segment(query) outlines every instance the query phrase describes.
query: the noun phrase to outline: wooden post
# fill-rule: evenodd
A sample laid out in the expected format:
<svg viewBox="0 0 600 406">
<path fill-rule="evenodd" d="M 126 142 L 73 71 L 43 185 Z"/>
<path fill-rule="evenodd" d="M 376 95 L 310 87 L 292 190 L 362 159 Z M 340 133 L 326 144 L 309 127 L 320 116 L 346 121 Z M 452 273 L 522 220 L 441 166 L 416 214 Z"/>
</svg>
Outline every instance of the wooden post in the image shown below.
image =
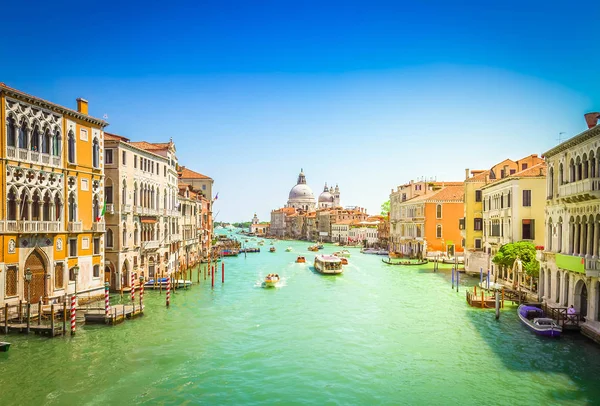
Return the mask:
<svg viewBox="0 0 600 406">
<path fill-rule="evenodd" d="M 214 279 L 215 267 L 214 264 L 211 268 L 211 287 L 215 288 L 214 287 Z"/>
<path fill-rule="evenodd" d="M 222 262 L 222 283 L 224 283 L 224 278 L 225 280 L 224 274 L 225 268 L 225 264 L 226 263 Z"/>
<path fill-rule="evenodd" d="M 459 273 L 457 268 L 456 270 L 456 289 L 458 293 L 459 290 Z"/>
<path fill-rule="evenodd" d="M 161 271 L 161 276 L 159 282 L 159 295 L 163 294 L 162 293 L 162 284 L 163 274 Z"/>
<path fill-rule="evenodd" d="M 452 286 L 452 291 L 454 288 L 454 267 L 452 267 L 452 274 L 451 278 Z"/>
<path fill-rule="evenodd" d="M 51 306 L 51 336 L 54 337 L 55 324 L 54 311 L 54 303 L 52 303 Z"/>
<path fill-rule="evenodd" d="M 66 335 L 66 329 L 67 311 L 67 307 L 66 294 L 63 303 L 63 335 Z"/>
<path fill-rule="evenodd" d="M 477 296 L 477 287 L 475 284 L 474 289 L 474 295 Z"/>
<path fill-rule="evenodd" d="M 495 290 L 495 306 L 496 316 L 495 314 L 496 320 L 499 320 L 500 316 L 500 305 L 499 294 L 498 290 Z"/>
<path fill-rule="evenodd" d="M 22 323 L 22 301 L 20 298 L 19 302 L 19 306 L 18 308 L 19 314 L 19 323 Z"/>
<path fill-rule="evenodd" d="M 5 303 L 4 314 L 4 326 L 5 334 L 8 334 L 8 313 L 9 307 L 8 303 Z"/>
<path fill-rule="evenodd" d="M 482 308 L 486 307 L 484 305 L 484 292 L 482 289 L 481 294 L 481 308 Z"/>
<path fill-rule="evenodd" d="M 38 326 L 41 325 L 42 309 L 42 303 L 40 300 L 38 303 Z"/>
<path fill-rule="evenodd" d="M 29 333 L 30 331 L 30 317 L 31 305 L 28 301 L 27 304 L 27 313 L 26 328 L 26 332 Z"/>
<path fill-rule="evenodd" d="M 502 289 L 502 301 L 501 305 L 503 309 L 504 307 L 504 286 Z"/>
</svg>

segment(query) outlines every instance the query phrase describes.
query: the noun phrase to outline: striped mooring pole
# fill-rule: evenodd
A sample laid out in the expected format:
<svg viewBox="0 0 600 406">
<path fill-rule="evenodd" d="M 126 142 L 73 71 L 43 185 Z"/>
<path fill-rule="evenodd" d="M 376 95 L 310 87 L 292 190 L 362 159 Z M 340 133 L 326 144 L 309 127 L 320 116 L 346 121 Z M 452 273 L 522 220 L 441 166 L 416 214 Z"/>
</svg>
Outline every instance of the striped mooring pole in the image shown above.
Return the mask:
<svg viewBox="0 0 600 406">
<path fill-rule="evenodd" d="M 71 310 L 70 308 L 71 314 L 71 334 L 74 335 L 76 331 L 76 296 L 72 294 L 71 299 Z"/>
<path fill-rule="evenodd" d="M 144 289 L 144 285 L 143 280 L 144 279 L 140 278 L 140 311 L 143 311 L 143 305 Z"/>
<path fill-rule="evenodd" d="M 166 297 L 166 307 L 169 307 L 170 303 L 171 282 L 171 280 L 170 275 L 168 275 L 167 278 Z"/>
<path fill-rule="evenodd" d="M 132 272 L 131 277 L 131 302 L 134 303 L 135 297 L 135 282 L 134 275 Z"/>
<path fill-rule="evenodd" d="M 105 284 L 105 317 L 108 317 L 110 313 L 110 309 L 109 290 L 109 284 L 107 281 Z"/>
</svg>

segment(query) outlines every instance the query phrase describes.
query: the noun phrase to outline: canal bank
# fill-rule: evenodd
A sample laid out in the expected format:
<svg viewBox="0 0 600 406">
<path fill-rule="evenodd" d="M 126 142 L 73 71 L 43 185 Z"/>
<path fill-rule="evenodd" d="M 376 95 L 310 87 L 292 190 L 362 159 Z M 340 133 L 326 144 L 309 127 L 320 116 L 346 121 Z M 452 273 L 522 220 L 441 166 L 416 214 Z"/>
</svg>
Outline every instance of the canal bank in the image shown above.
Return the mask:
<svg viewBox="0 0 600 406">
<path fill-rule="evenodd" d="M 419 404 L 539 404 L 543 403 L 588 404 L 600 399 L 597 378 L 600 374 L 600 349 L 579 335 L 568 334 L 558 340 L 545 340 L 531 334 L 519 324 L 514 307 L 508 305 L 497 323 L 493 310 L 471 309 L 465 301 L 464 285 L 457 292 L 450 287 L 450 271 L 385 265 L 379 256 L 360 254 L 358 249 L 351 249 L 350 263 L 342 276 L 322 276 L 312 270 L 313 253 L 307 252 L 308 243 L 275 241 L 276 253 L 263 252 L 225 259 L 226 279 L 222 285 L 219 273 L 213 290 L 209 279 L 173 295 L 169 310 L 165 306 L 165 292 L 146 291 L 144 299 L 146 308 L 144 316 L 116 327 L 82 326 L 76 336 L 49 340 L 36 337 L 7 336 L 13 344 L 9 353 L 0 354 L 0 404 L 121 404 L 202 402 L 209 404 L 327 403 L 356 404 L 370 403 Z M 283 287 L 269 290 L 257 287 L 267 273 L 277 273 L 283 277 Z M 298 254 L 306 256 L 307 264 L 293 263 Z M 461 284 L 473 284 L 479 280 L 464 277 Z M 332 253 L 337 247 L 326 245 L 325 252 Z"/>
</svg>

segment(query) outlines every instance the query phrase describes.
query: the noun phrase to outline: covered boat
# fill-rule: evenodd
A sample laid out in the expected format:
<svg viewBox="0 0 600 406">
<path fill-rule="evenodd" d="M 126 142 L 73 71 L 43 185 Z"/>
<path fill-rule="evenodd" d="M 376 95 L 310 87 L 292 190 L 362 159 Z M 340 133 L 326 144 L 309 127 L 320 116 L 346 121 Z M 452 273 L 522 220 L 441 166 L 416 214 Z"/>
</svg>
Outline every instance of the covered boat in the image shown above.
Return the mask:
<svg viewBox="0 0 600 406">
<path fill-rule="evenodd" d="M 341 259 L 335 256 L 331 255 L 317 255 L 315 258 L 314 266 L 317 272 L 324 274 L 340 274 L 343 272 Z"/>
<path fill-rule="evenodd" d="M 303 256 L 298 256 L 296 260 L 296 263 L 305 263 L 306 261 L 305 257 Z"/>
<path fill-rule="evenodd" d="M 342 251 L 338 251 L 333 254 L 334 256 L 341 257 L 349 258 L 350 256 L 350 252 L 347 250 L 340 250 Z"/>
<path fill-rule="evenodd" d="M 318 250 L 317 246 L 316 246 L 312 245 L 314 246 L 309 246 L 308 249 L 309 251 L 313 251 L 314 252 L 318 251 Z"/>
<path fill-rule="evenodd" d="M 274 246 L 272 247 L 270 247 L 269 251 L 273 253 L 277 251 L 276 250 Z"/>
<path fill-rule="evenodd" d="M 530 330 L 539 335 L 550 337 L 560 337 L 563 328 L 557 324 L 553 319 L 545 317 L 543 310 L 537 307 L 523 304 L 518 307 L 518 314 L 520 319 Z"/>
</svg>

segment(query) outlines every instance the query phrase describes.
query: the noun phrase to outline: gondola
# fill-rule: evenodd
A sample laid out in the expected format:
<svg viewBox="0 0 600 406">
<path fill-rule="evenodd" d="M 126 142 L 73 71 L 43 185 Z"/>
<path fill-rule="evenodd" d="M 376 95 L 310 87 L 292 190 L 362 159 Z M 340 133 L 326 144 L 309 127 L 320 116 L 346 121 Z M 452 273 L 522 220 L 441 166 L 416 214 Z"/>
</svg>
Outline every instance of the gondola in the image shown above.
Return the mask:
<svg viewBox="0 0 600 406">
<path fill-rule="evenodd" d="M 427 259 L 419 262 L 407 261 L 393 262 L 390 260 L 386 261 L 385 259 L 382 259 L 382 262 L 389 265 L 405 265 L 409 266 L 418 265 L 424 265 L 428 263 Z"/>
</svg>

